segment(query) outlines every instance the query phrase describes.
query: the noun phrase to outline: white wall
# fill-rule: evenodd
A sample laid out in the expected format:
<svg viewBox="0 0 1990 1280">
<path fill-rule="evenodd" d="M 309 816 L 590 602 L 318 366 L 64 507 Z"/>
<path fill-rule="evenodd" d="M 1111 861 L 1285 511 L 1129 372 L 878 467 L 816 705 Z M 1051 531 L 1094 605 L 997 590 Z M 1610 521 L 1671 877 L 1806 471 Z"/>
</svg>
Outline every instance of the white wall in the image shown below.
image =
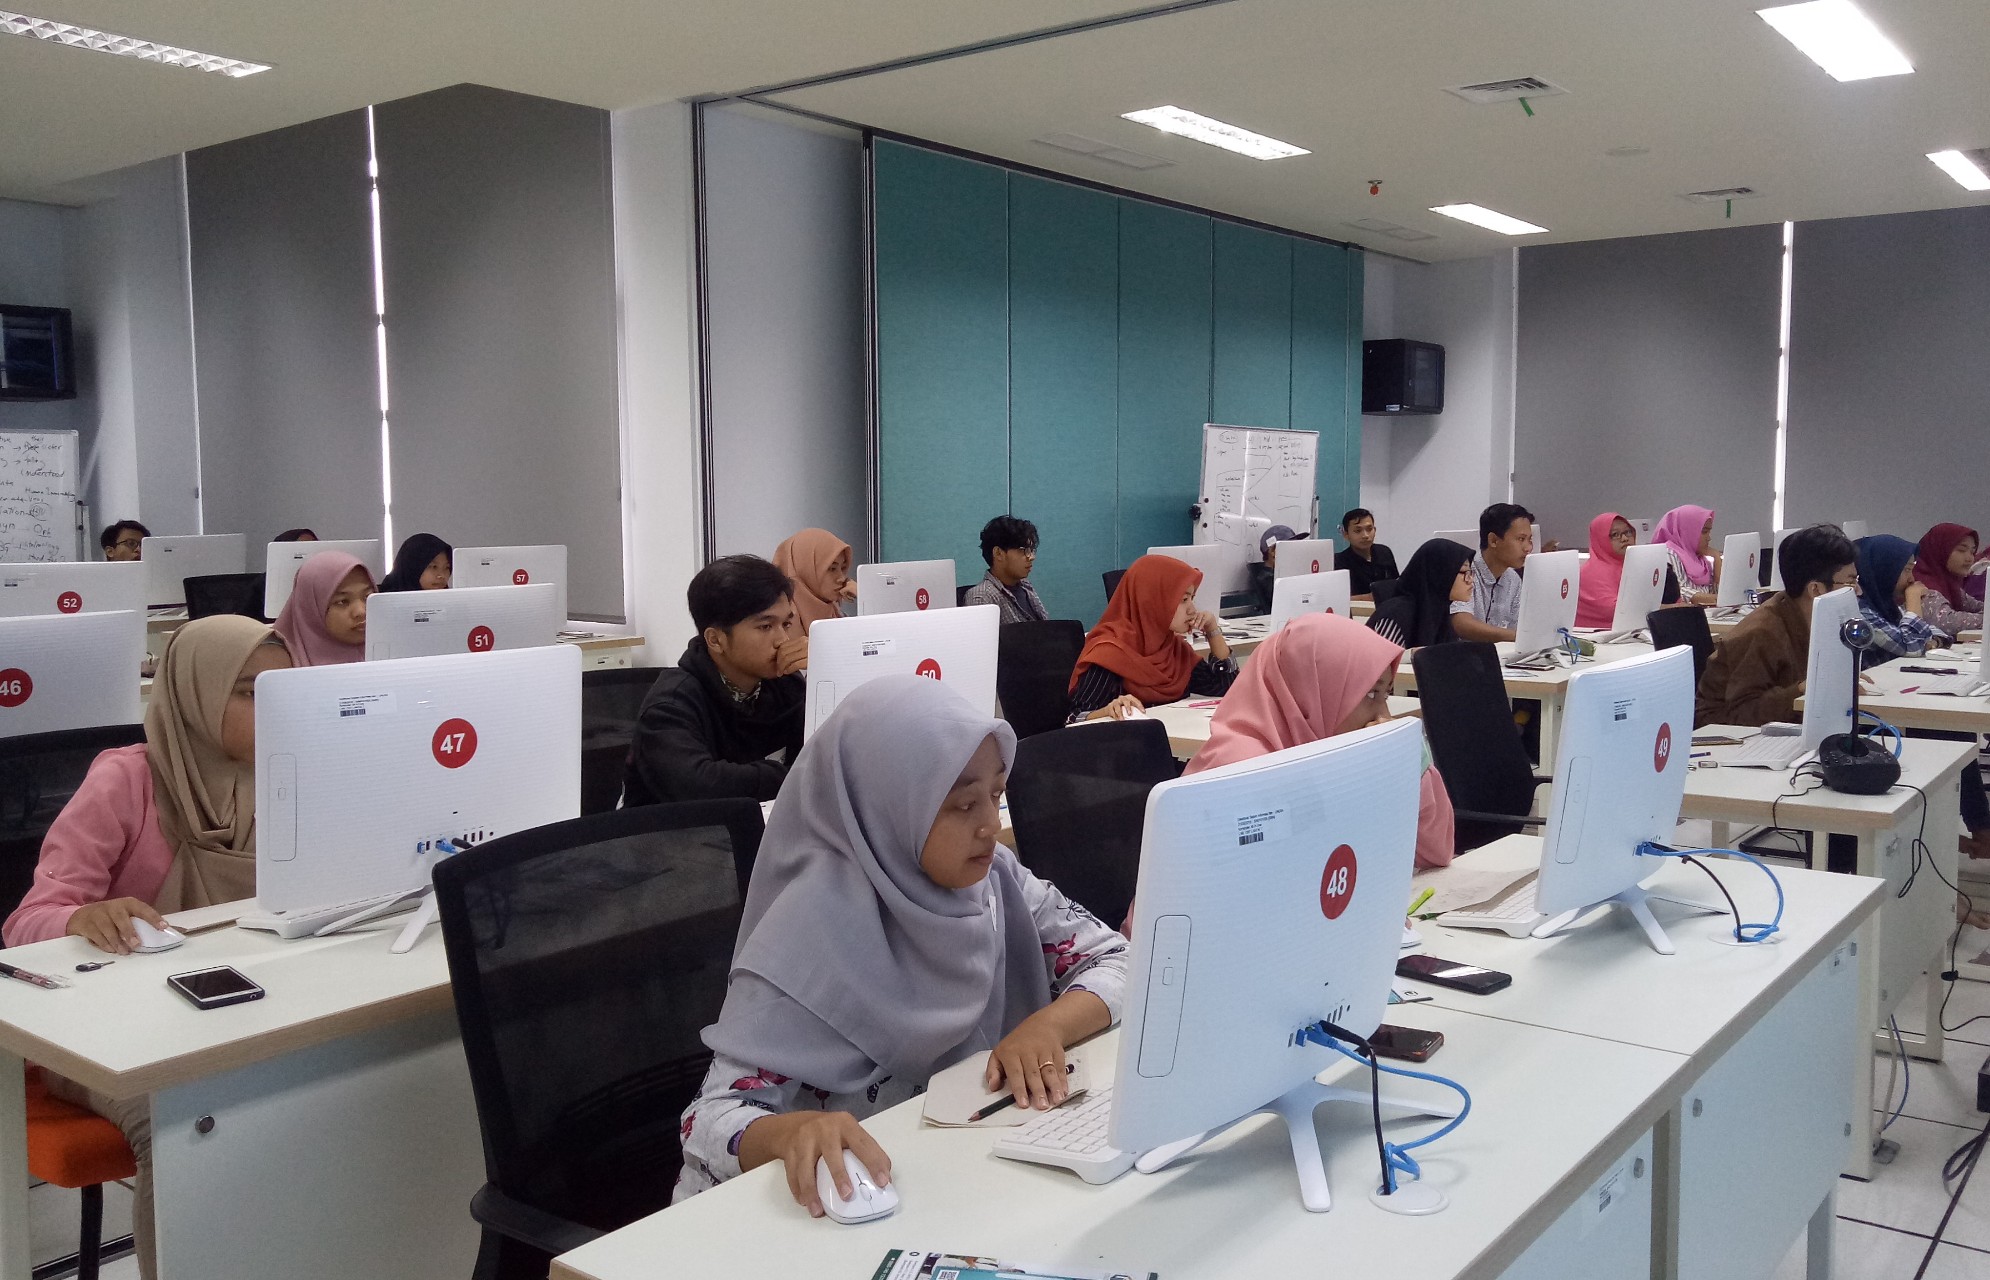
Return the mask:
<svg viewBox="0 0 1990 1280">
<path fill-rule="evenodd" d="M 1515 255 L 1509 252 L 1488 257 L 1427 265 L 1370 257 L 1365 270 L 1364 339 L 1407 338 L 1438 343 L 1446 348 L 1445 412 L 1427 417 L 1363 418 L 1362 504 L 1375 511 L 1382 540 L 1394 548 L 1401 563 L 1435 530 L 1474 528 L 1480 511 L 1489 503 L 1507 499 L 1512 454 Z"/>
</svg>

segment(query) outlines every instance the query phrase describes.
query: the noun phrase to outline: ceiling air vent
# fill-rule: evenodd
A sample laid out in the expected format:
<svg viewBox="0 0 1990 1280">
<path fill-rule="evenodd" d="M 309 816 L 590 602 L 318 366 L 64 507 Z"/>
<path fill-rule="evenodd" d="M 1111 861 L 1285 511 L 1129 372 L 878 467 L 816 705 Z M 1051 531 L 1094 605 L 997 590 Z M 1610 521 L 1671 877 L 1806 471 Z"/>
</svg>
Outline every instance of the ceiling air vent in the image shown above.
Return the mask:
<svg viewBox="0 0 1990 1280">
<path fill-rule="evenodd" d="M 1437 238 L 1436 234 L 1419 230 L 1377 218 L 1365 218 L 1351 221 L 1345 225 L 1387 236 L 1402 241 L 1418 241 Z"/>
<path fill-rule="evenodd" d="M 1682 198 L 1697 203 L 1713 204 L 1746 199 L 1761 198 L 1763 193 L 1753 187 L 1739 186 L 1737 187 L 1684 193 Z"/>
<path fill-rule="evenodd" d="M 1445 91 L 1476 104 L 1493 104 L 1567 94 L 1567 90 L 1537 77 L 1529 76 L 1467 85 L 1446 87 Z"/>
<path fill-rule="evenodd" d="M 1172 161 L 1117 146 L 1101 140 L 1066 132 L 1052 132 L 1033 139 L 1037 143 L 1061 149 L 1136 170 L 1146 170 L 1173 165 Z"/>
</svg>

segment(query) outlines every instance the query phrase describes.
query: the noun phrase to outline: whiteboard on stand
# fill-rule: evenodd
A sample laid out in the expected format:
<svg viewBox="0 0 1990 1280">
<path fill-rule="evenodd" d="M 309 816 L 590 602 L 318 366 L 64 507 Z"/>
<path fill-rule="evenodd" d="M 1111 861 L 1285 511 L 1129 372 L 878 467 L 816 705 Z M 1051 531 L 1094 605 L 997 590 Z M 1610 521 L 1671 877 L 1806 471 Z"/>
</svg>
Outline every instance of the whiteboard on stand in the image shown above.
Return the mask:
<svg viewBox="0 0 1990 1280">
<path fill-rule="evenodd" d="M 77 431 L 0 431 L 0 563 L 73 562 L 83 559 L 80 520 L 80 449 Z"/>
<path fill-rule="evenodd" d="M 1238 547 L 1237 582 L 1223 584 L 1226 591 L 1244 591 L 1248 582 L 1245 566 L 1257 560 L 1257 542 L 1266 528 L 1282 524 L 1308 535 L 1316 528 L 1316 464 L 1318 432 L 1205 423 L 1195 543 L 1224 543 Z"/>
</svg>

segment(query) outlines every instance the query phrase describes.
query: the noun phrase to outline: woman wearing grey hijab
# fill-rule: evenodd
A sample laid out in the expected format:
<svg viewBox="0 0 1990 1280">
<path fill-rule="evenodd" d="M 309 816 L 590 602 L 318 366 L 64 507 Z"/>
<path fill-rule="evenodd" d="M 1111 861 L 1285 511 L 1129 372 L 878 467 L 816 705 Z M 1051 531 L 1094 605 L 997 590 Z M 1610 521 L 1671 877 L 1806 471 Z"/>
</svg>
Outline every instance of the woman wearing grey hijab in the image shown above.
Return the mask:
<svg viewBox="0 0 1990 1280">
<path fill-rule="evenodd" d="M 883 1185 L 890 1161 L 857 1121 L 922 1092 L 929 1076 L 981 1050 L 991 1051 L 986 1086 L 1011 1090 L 1019 1104 L 1046 1109 L 1065 1096 L 1064 1048 L 1118 1019 L 1125 976 L 1126 940 L 1022 867 L 997 840 L 1000 798 L 1014 751 L 1014 732 L 931 679 L 895 675 L 874 680 L 851 693 L 802 750 L 783 786 L 751 880 L 725 1006 L 703 1038 L 716 1051 L 713 1065 L 682 1123 L 685 1164 L 674 1195 L 678 1201 L 761 1164 L 782 1161 L 794 1199 L 817 1217 L 816 1162 L 825 1158 L 842 1195 L 850 1192 L 840 1153 L 850 1149 Z"/>
</svg>

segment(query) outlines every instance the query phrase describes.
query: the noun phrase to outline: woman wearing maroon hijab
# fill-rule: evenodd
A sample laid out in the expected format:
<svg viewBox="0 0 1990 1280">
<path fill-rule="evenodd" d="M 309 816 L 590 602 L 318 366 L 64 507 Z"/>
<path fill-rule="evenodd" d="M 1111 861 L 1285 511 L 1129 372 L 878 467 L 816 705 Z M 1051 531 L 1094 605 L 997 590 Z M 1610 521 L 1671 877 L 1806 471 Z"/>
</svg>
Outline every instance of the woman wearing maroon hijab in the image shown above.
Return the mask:
<svg viewBox="0 0 1990 1280">
<path fill-rule="evenodd" d="M 1953 640 L 1961 630 L 1981 629 L 1984 619 L 1984 601 L 1969 593 L 1965 585 L 1978 554 L 1980 539 L 1975 531 L 1959 524 L 1943 523 L 1934 525 L 1921 539 L 1915 552 L 1914 577 L 1925 589 L 1921 609 L 1923 619 Z"/>
<path fill-rule="evenodd" d="M 1072 676 L 1070 721 L 1094 718 L 1121 718 L 1149 706 L 1176 701 L 1189 694 L 1222 695 L 1238 672 L 1215 617 L 1195 609 L 1194 596 L 1203 576 L 1198 569 L 1170 556 L 1148 555 L 1138 558 L 1123 575 L 1101 620 L 1088 635 Z M 1199 661 L 1186 635 L 1199 629 L 1209 641 L 1210 657 Z"/>
</svg>

